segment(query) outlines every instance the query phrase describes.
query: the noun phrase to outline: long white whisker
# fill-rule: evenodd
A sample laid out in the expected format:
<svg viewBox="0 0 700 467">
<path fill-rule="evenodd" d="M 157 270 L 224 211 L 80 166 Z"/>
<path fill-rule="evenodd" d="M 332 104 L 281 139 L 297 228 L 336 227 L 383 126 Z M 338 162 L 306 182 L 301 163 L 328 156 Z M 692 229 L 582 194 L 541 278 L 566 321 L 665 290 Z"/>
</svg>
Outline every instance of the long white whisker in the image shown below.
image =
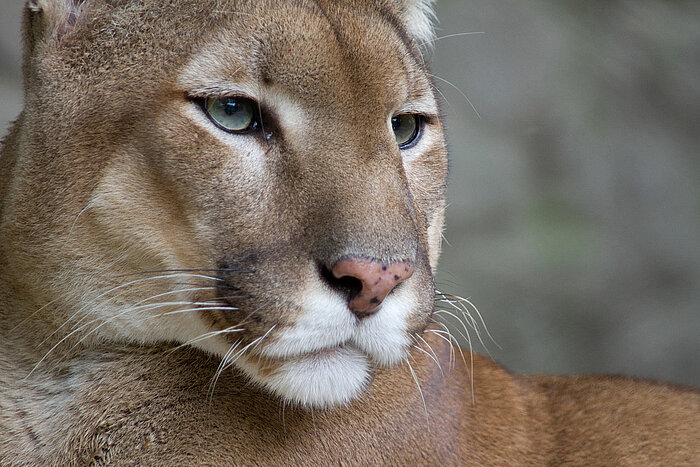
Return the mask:
<svg viewBox="0 0 700 467">
<path fill-rule="evenodd" d="M 500 349 L 503 349 L 493 337 L 490 332 L 481 313 L 475 305 L 467 298 L 453 296 L 462 301 L 470 306 L 477 315 L 483 327 L 491 341 Z"/>
<path fill-rule="evenodd" d="M 441 293 L 440 291 L 436 290 L 436 297 L 439 301 L 447 304 L 465 314 L 470 319 L 472 326 L 477 332 L 479 339 L 486 350 L 490 354 L 488 348 L 483 341 L 479 332 L 477 322 L 471 314 L 470 310 L 473 310 L 477 316 L 490 341 L 500 349 L 501 347 L 491 334 L 481 313 L 473 302 L 466 298 L 450 294 Z"/>
<path fill-rule="evenodd" d="M 427 408 L 423 392 L 416 374 L 409 361 L 407 357 L 404 361 L 407 364 L 413 379 L 416 384 L 418 390 L 423 404 L 426 418 L 426 426 L 429 433 L 430 430 L 429 418 Z"/>
<path fill-rule="evenodd" d="M 242 349 L 235 355 L 227 365 L 227 368 L 231 366 L 252 346 L 253 349 L 257 348 L 258 345 L 276 328 L 277 324 L 274 324 L 263 336 L 259 337 Z"/>
<path fill-rule="evenodd" d="M 453 341 L 441 334 L 447 332 L 445 331 L 433 329 L 427 329 L 426 332 L 434 333 L 437 336 L 444 340 L 448 343 L 450 347 L 449 368 L 451 370 L 454 368 L 455 354 Z"/>
<path fill-rule="evenodd" d="M 81 307 L 67 319 L 64 323 L 59 326 L 45 339 L 39 344 L 42 345 L 55 334 L 82 312 L 93 305 L 95 301 L 118 290 L 140 283 L 152 280 L 172 278 L 173 277 L 196 277 L 215 280 L 222 280 L 214 277 L 199 274 L 181 273 L 174 273 L 170 274 L 149 277 L 134 280 L 109 289 L 106 291 L 101 293 L 92 299 L 91 302 Z M 74 324 L 79 325 L 87 315 L 86 315 Z"/>
<path fill-rule="evenodd" d="M 437 79 L 451 86 L 459 92 L 462 96 L 468 103 L 479 119 L 481 119 L 481 115 L 479 113 L 476 108 L 466 94 L 458 87 L 449 81 L 443 78 L 433 74 L 429 75 L 436 79 Z"/>
<path fill-rule="evenodd" d="M 209 388 L 210 402 L 212 402 L 216 384 L 220 376 L 224 370 L 224 367 L 228 359 L 233 352 L 235 352 L 236 348 L 240 345 L 241 341 L 239 340 L 232 345 L 224 355 L 219 364 L 212 380 L 210 383 Z"/>
<path fill-rule="evenodd" d="M 444 39 L 462 36 L 478 35 L 487 34 L 483 31 L 476 31 L 474 32 L 464 32 L 448 34 L 446 35 L 433 38 L 433 39 L 422 42 L 419 46 L 422 47 L 429 44 L 433 44 L 438 41 Z"/>
<path fill-rule="evenodd" d="M 442 309 L 434 310 L 434 314 L 439 316 L 444 314 L 450 316 L 456 320 L 461 325 L 464 330 L 463 334 L 458 327 L 456 329 L 463 337 L 471 343 L 470 334 L 466 323 L 455 314 L 447 310 Z M 479 335 L 478 330 L 475 330 L 478 337 Z M 482 346 L 484 342 L 479 339 L 482 343 Z"/>
<path fill-rule="evenodd" d="M 426 355 L 432 360 L 435 362 L 441 372 L 444 378 L 444 373 L 440 364 L 438 360 L 437 360 L 427 351 L 417 344 L 415 344 L 412 346 Z"/>
<path fill-rule="evenodd" d="M 442 368 L 439 362 L 439 358 L 435 351 L 432 347 L 421 335 L 416 333 L 415 337 L 419 339 L 423 342 L 434 357 L 434 361 L 435 360 L 444 376 L 444 371 L 443 373 Z"/>
<path fill-rule="evenodd" d="M 241 349 L 232 357 L 226 363 L 222 370 L 222 372 L 234 365 L 235 362 L 251 347 L 258 343 L 262 340 L 263 336 L 262 336 L 255 339 Z"/>
<path fill-rule="evenodd" d="M 58 346 L 77 333 L 94 323 L 101 320 L 103 318 L 95 318 L 74 329 L 60 340 L 52 347 L 44 355 L 37 363 L 28 374 L 27 377 L 31 375 L 38 367 Z M 135 310 L 131 308 L 128 308 L 123 311 L 116 314 L 107 319 L 80 339 L 76 345 L 82 342 L 90 335 L 98 329 L 125 314 Z M 181 304 L 188 305 L 197 304 L 197 302 L 165 302 L 165 303 L 142 305 L 137 308 L 142 309 L 156 308 L 167 305 L 170 306 Z M 237 308 L 229 307 L 211 307 L 211 309 L 225 309 L 234 310 Z M 199 302 L 209 306 L 210 303 Z M 47 337 L 42 343 L 47 341 Z M 76 325 L 81 323 L 79 321 Z"/>
<path fill-rule="evenodd" d="M 141 300 L 134 305 L 139 305 L 158 298 L 185 292 L 190 292 L 206 290 L 215 290 L 218 288 L 214 286 L 206 286 L 202 287 L 192 287 L 172 290 L 154 295 L 147 298 Z"/>
<path fill-rule="evenodd" d="M 219 335 L 239 332 L 243 332 L 245 329 L 231 326 L 233 327 L 226 328 L 221 330 L 207 332 L 185 342 L 171 349 L 173 351 L 180 349 L 184 347 L 203 340 Z"/>
<path fill-rule="evenodd" d="M 193 308 L 181 309 L 149 316 L 144 319 L 148 319 L 159 318 L 168 315 L 196 311 L 210 311 L 214 310 L 225 311 L 234 311 L 238 308 L 223 306 L 197 306 Z M 121 316 L 136 310 L 129 308 L 105 320 L 100 324 L 94 328 L 79 340 L 73 347 L 78 345 L 103 326 L 110 323 Z M 201 302 L 178 302 L 182 304 L 201 305 L 208 305 L 211 303 Z M 153 308 L 157 308 L 166 305 L 170 306 L 175 302 L 167 304 L 154 304 Z M 81 328 L 85 327 L 101 319 L 97 318 L 85 324 Z"/>
<path fill-rule="evenodd" d="M 180 309 L 168 312 L 164 312 L 153 315 L 147 317 L 147 319 L 151 319 L 160 317 L 171 314 L 195 311 L 220 310 L 225 311 L 234 311 L 238 308 L 227 306 L 213 306 L 211 302 L 195 302 L 180 301 L 176 302 L 164 302 L 152 304 L 147 304 L 134 307 L 130 307 L 103 320 L 101 317 L 95 318 L 84 324 L 75 330 L 81 330 L 93 323 L 102 320 L 103 322 L 92 330 L 78 342 L 84 341 L 88 336 L 103 326 L 112 322 L 125 314 L 132 313 L 138 311 L 148 311 L 160 308 L 166 306 L 191 305 L 195 305 L 195 308 Z"/>
<path fill-rule="evenodd" d="M 260 339 L 260 341 L 256 344 L 255 348 L 256 347 L 259 345 L 259 342 L 266 338 L 272 331 L 276 328 L 277 324 L 274 324 Z"/>
<path fill-rule="evenodd" d="M 66 297 L 58 297 L 43 305 L 35 311 L 21 321 L 15 326 L 11 329 L 10 328 L 10 333 L 12 333 L 21 326 L 25 324 L 25 323 L 36 315 L 47 307 L 59 300 Z"/>
<path fill-rule="evenodd" d="M 65 241 L 62 246 L 62 248 L 65 248 L 80 217 L 84 213 L 92 207 L 93 203 L 97 201 L 101 196 L 99 195 L 89 201 L 84 208 L 82 208 L 75 218 L 70 228 Z"/>
<path fill-rule="evenodd" d="M 479 330 L 475 320 L 470 316 L 468 312 L 454 304 L 447 302 L 452 306 L 459 311 L 460 315 L 457 315 L 448 310 L 444 309 L 437 309 L 434 314 L 446 314 L 452 317 L 461 324 L 468 336 L 469 333 L 466 327 L 467 323 L 475 332 L 479 341 L 489 354 L 490 356 L 490 353 L 482 338 Z M 463 320 L 460 316 L 470 321 L 468 323 Z"/>
<path fill-rule="evenodd" d="M 470 361 L 468 365 L 467 363 L 461 347 L 454 337 L 451 333 L 449 329 L 444 323 L 438 321 L 434 321 L 443 328 L 444 331 L 448 334 L 449 338 L 454 340 L 463 362 L 466 368 L 468 368 L 470 381 L 471 385 L 472 403 L 475 404 L 474 389 L 474 363 L 473 350 L 471 340 L 468 335 L 466 336 L 457 328 L 456 330 L 465 338 L 469 346 Z"/>
</svg>

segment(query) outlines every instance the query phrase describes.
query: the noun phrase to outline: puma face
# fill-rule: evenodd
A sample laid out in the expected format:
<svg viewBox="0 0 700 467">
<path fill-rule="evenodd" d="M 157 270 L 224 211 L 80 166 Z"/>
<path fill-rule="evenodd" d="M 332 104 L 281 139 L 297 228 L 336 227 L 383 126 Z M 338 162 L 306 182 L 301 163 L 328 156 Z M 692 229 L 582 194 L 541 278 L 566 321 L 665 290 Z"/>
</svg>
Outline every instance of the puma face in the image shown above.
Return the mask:
<svg viewBox="0 0 700 467">
<path fill-rule="evenodd" d="M 61 334 L 88 346 L 99 342 L 172 343 L 198 347 L 221 358 L 220 372 L 233 367 L 287 402 L 315 408 L 344 404 L 361 395 L 378 367 L 401 365 L 432 317 L 434 294 L 433 275 L 439 253 L 447 165 L 444 137 L 432 84 L 419 49 L 429 37 L 428 9 L 423 2 L 300 1 L 286 2 L 183 1 L 144 8 L 128 1 L 97 1 L 81 4 L 69 29 L 59 28 L 32 44 L 23 140 L 30 149 L 17 168 L 36 182 L 11 185 L 15 202 L 6 213 L 3 228 L 18 240 L 7 254 L 18 266 L 14 274 L 34 296 L 51 302 L 51 321 Z M 42 270 L 40 281 L 28 279 L 35 270 Z"/>
</svg>

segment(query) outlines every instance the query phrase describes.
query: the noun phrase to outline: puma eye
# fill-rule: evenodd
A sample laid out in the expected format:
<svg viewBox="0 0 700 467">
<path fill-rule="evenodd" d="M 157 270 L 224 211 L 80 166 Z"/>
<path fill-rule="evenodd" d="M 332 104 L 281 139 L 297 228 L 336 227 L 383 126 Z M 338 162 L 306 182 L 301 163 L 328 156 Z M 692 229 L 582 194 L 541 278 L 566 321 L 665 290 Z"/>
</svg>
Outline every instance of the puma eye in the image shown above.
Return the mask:
<svg viewBox="0 0 700 467">
<path fill-rule="evenodd" d="M 236 133 L 241 133 L 248 132 L 258 129 L 260 120 L 257 110 L 257 104 L 253 101 L 249 99 L 240 97 L 218 97 L 216 98 L 205 98 L 202 104 L 204 110 L 208 117 L 219 127 L 227 132 Z"/>
<path fill-rule="evenodd" d="M 392 118 L 391 121 L 392 129 L 400 149 L 408 148 L 417 140 L 420 133 L 421 125 L 421 116 L 414 114 L 401 114 Z"/>
</svg>

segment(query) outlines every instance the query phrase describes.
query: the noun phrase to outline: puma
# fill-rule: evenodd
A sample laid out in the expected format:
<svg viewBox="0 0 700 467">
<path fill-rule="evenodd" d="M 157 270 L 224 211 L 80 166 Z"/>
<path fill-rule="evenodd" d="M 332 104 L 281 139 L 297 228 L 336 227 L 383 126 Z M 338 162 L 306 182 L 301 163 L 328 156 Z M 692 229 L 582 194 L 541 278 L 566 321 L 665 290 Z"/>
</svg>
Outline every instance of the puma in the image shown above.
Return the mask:
<svg viewBox="0 0 700 467">
<path fill-rule="evenodd" d="M 440 301 L 433 284 L 443 222 L 447 158 L 440 112 L 421 51 L 433 38 L 429 0 L 211 0 L 29 0 L 24 11 L 24 109 L 5 139 L 0 160 L 0 465 L 332 465 L 422 464 L 535 465 L 553 464 L 696 465 L 700 462 L 700 392 L 691 388 L 613 377 L 514 376 L 489 359 L 460 352 L 437 322 Z"/>
</svg>

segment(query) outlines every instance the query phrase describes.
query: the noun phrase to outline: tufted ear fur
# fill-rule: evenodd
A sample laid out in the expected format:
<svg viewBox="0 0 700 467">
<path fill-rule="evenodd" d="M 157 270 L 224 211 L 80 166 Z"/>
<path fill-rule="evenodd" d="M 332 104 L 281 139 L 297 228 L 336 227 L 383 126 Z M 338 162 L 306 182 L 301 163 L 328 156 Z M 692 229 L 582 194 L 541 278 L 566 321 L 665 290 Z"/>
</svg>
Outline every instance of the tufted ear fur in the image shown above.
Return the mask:
<svg viewBox="0 0 700 467">
<path fill-rule="evenodd" d="M 402 20 L 406 29 L 413 40 L 419 45 L 428 45 L 434 40 L 434 30 L 433 23 L 436 19 L 433 9 L 433 4 L 436 0 L 393 0 L 398 9 L 400 17 Z"/>
</svg>

